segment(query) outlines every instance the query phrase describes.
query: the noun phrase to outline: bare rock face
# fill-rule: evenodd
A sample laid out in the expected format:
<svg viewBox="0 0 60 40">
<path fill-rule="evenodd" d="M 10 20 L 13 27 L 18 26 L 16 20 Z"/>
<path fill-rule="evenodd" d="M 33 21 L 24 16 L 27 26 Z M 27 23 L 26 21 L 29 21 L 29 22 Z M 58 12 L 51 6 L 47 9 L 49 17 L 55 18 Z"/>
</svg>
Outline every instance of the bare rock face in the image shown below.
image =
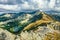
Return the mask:
<svg viewBox="0 0 60 40">
<path fill-rule="evenodd" d="M 0 28 L 0 40 L 14 40 L 15 39 L 15 35 L 11 33 L 6 30 Z"/>
</svg>

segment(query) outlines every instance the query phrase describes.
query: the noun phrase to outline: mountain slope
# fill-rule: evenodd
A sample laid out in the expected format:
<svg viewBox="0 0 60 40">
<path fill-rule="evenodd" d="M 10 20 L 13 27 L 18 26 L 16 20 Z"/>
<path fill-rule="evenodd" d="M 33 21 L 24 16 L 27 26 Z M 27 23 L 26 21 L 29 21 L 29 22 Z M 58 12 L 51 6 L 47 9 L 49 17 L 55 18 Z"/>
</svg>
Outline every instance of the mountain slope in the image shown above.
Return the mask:
<svg viewBox="0 0 60 40">
<path fill-rule="evenodd" d="M 24 12 L 21 12 L 21 13 L 8 13 L 8 14 L 0 15 L 0 17 L 2 17 L 2 19 L 0 18 L 2 20 L 0 21 L 0 28 L 2 28 L 7 30 L 13 33 L 16 33 L 16 32 L 20 33 L 21 31 L 30 30 L 32 29 L 32 30 L 38 27 L 38 26 L 42 26 L 43 25 L 43 26 L 48 26 L 48 28 L 51 28 L 52 29 L 60 30 L 60 29 L 57 29 L 60 28 L 60 27 L 57 27 L 57 26 L 60 26 L 60 22 L 56 20 L 55 19 L 57 19 L 56 17 L 52 16 L 51 15 L 47 14 L 45 12 L 40 12 L 40 11 L 33 12 L 33 14 L 30 14 L 30 13 L 24 13 Z M 57 28 L 54 28 L 54 26 L 51 27 L 51 26 L 48 25 L 52 25 L 53 22 L 53 25 L 55 25 L 56 24 L 57 26 L 55 26 L 55 27 L 57 27 Z M 6 19 L 4 18 L 3 17 L 6 17 Z M 6 16 L 9 15 L 9 16 Z M 56 16 L 57 16 L 57 15 Z M 54 18 L 55 18 L 55 19 Z M 59 19 L 59 18 L 58 18 Z"/>
</svg>

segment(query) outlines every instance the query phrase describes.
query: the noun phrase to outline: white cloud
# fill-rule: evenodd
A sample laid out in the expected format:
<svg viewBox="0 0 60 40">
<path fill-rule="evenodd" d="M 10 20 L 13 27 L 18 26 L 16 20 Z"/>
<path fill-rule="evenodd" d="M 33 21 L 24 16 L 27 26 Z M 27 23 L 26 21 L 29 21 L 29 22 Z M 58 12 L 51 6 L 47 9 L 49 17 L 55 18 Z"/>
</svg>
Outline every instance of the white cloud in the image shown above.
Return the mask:
<svg viewBox="0 0 60 40">
<path fill-rule="evenodd" d="M 23 9 L 28 9 L 30 5 L 29 6 L 28 2 L 23 2 L 25 3 L 20 5 L 20 7 Z"/>
<path fill-rule="evenodd" d="M 0 8 L 8 10 L 16 10 L 18 7 L 18 5 L 6 5 L 0 4 Z"/>
<path fill-rule="evenodd" d="M 0 2 L 7 2 L 9 0 L 0 0 Z"/>
<path fill-rule="evenodd" d="M 54 8 L 56 1 L 57 0 L 50 0 L 49 7 L 50 8 Z"/>
<path fill-rule="evenodd" d="M 49 0 L 51 1 L 47 0 L 32 0 L 29 2 L 33 3 L 34 7 L 34 8 L 41 9 L 45 11 L 53 10 L 60 11 L 60 0 Z M 32 4 L 31 3 L 31 5 L 32 5 Z"/>
<path fill-rule="evenodd" d="M 53 10 L 60 12 L 60 7 L 55 7 Z"/>
<path fill-rule="evenodd" d="M 25 1 L 24 4 L 19 5 L 21 9 L 22 10 L 31 9 L 31 10 L 36 8 L 34 6 L 29 4 L 29 3 Z"/>
<path fill-rule="evenodd" d="M 48 9 L 49 11 L 49 2 L 46 0 L 29 0 L 28 3 L 36 9 L 40 9 L 45 10 L 46 9 L 47 10 Z"/>
<path fill-rule="evenodd" d="M 49 0 L 51 1 L 47 0 L 22 0 L 19 1 L 22 2 L 20 1 L 24 2 L 22 3 L 16 3 L 19 2 L 18 0 L 10 0 L 11 4 L 13 3 L 12 2 L 16 4 L 13 5 L 9 5 L 5 4 L 7 5 L 1 4 L 0 3 L 0 8 L 8 10 L 20 11 L 21 9 L 21 11 L 26 10 L 36 10 L 37 9 L 45 11 L 54 10 L 58 11 L 59 9 L 60 11 L 60 0 L 55 1 L 57 0 Z M 0 2 L 4 2 L 4 0 L 0 0 Z M 9 2 L 9 0 L 5 0 L 5 2 Z M 58 4 L 56 4 L 57 1 Z"/>
<path fill-rule="evenodd" d="M 60 0 L 55 1 L 56 3 L 54 6 L 53 10 L 58 11 L 60 11 Z"/>
</svg>

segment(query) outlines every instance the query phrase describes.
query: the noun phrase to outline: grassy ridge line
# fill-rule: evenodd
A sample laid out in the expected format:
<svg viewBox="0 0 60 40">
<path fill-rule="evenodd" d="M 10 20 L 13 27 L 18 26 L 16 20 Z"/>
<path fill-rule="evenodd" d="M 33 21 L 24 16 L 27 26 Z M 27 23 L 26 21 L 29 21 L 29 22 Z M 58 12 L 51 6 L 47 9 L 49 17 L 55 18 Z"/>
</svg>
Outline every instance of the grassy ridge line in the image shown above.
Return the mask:
<svg viewBox="0 0 60 40">
<path fill-rule="evenodd" d="M 43 16 L 42 19 L 38 20 L 34 21 L 36 22 L 31 23 L 24 28 L 23 30 L 28 30 L 32 28 L 32 27 L 36 27 L 41 24 L 43 23 L 47 24 L 53 21 L 53 19 L 49 16 L 43 12 L 40 13 L 44 15 Z"/>
</svg>

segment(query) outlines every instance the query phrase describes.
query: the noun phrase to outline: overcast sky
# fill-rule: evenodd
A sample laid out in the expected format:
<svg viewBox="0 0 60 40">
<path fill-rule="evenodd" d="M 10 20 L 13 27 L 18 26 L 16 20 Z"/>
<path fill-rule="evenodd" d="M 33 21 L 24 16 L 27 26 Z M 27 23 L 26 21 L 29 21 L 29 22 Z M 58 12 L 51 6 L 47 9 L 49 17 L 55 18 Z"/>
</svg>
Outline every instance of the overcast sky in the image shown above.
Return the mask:
<svg viewBox="0 0 60 40">
<path fill-rule="evenodd" d="M 37 10 L 48 11 L 52 10 L 56 11 L 60 11 L 60 0 L 0 0 L 0 11 L 4 12 L 4 11 L 8 12 L 6 11 L 16 11 L 17 12 L 25 10 Z"/>
</svg>

